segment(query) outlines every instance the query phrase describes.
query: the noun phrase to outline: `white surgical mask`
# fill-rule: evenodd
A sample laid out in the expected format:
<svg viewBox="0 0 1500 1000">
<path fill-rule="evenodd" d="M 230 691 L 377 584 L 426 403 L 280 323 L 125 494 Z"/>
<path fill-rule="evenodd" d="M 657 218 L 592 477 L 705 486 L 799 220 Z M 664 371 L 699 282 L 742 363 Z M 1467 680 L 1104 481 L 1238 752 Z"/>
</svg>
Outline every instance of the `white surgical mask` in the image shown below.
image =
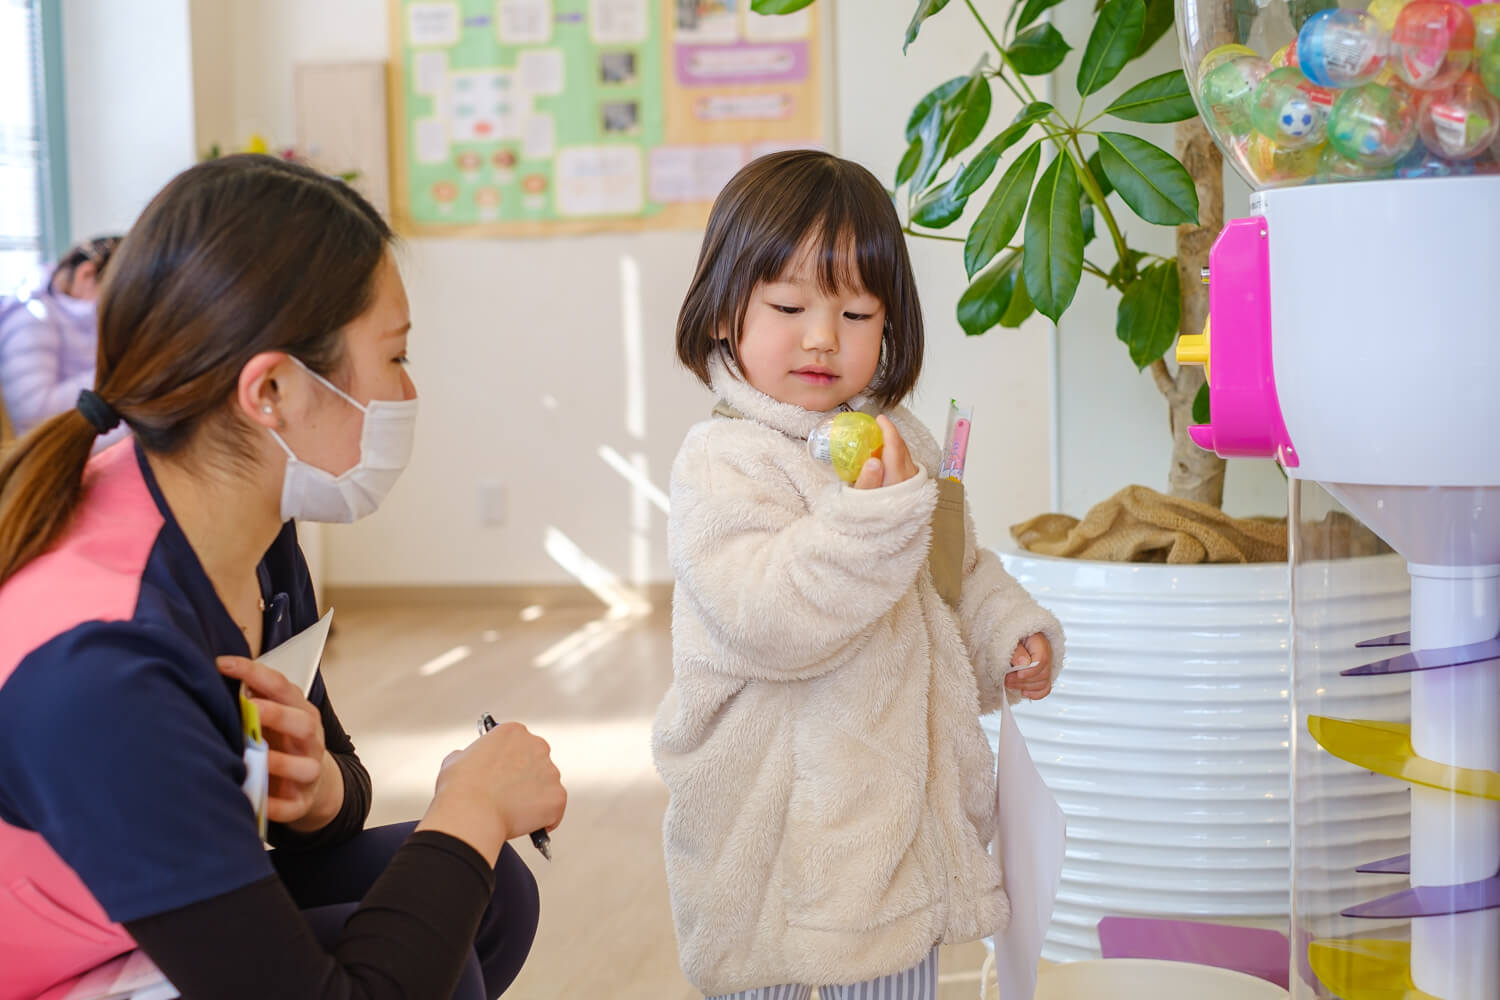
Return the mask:
<svg viewBox="0 0 1500 1000">
<path fill-rule="evenodd" d="M 302 520 L 329 523 L 349 523 L 373 513 L 384 500 L 409 462 L 412 451 L 418 403 L 416 398 L 404 401 L 374 400 L 364 406 L 294 358 L 310 376 L 364 414 L 358 463 L 339 477 L 301 461 L 276 431 L 269 431 L 288 456 L 281 500 L 281 518 Z"/>
</svg>

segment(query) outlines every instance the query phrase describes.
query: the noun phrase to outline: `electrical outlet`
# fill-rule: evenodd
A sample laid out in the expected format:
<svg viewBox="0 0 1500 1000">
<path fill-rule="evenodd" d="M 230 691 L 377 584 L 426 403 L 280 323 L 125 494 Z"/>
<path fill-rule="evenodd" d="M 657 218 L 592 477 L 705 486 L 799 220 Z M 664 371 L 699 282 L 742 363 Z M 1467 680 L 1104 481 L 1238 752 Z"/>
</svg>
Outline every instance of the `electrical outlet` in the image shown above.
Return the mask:
<svg viewBox="0 0 1500 1000">
<path fill-rule="evenodd" d="M 480 521 L 483 526 L 492 527 L 499 527 L 505 524 L 508 514 L 508 492 L 504 484 L 493 480 L 480 482 L 478 494 Z"/>
</svg>

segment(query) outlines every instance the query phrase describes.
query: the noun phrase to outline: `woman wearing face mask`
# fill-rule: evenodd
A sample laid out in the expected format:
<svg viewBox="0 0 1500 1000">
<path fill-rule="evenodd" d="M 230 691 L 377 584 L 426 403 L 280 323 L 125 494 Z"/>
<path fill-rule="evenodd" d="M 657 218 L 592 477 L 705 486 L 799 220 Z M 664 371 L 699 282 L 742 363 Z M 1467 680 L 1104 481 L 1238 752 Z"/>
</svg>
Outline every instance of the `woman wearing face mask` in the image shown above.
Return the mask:
<svg viewBox="0 0 1500 1000">
<path fill-rule="evenodd" d="M 96 355 L 96 305 L 105 270 L 122 237 L 108 236 L 90 240 L 71 248 L 35 287 L 22 288 L 15 296 L 0 297 L 0 394 L 16 435 L 23 435 L 48 418 L 72 408 L 81 390 L 93 387 Z M 99 451 L 127 433 L 123 426 L 111 434 L 101 436 L 95 444 Z"/>
<path fill-rule="evenodd" d="M 518 725 L 502 725 L 446 760 L 426 815 L 413 825 L 363 831 L 370 783 L 318 677 L 309 696 L 252 658 L 315 622 L 318 613 L 291 519 L 349 521 L 374 511 L 408 460 L 418 400 L 404 368 L 411 316 L 383 220 L 341 182 L 269 157 L 227 157 L 182 173 L 150 204 L 116 256 L 100 311 L 98 384 L 72 410 L 43 424 L 0 465 L 0 999 L 64 995 L 73 976 L 140 945 L 185 997 L 485 998 L 499 996 L 521 968 L 536 926 L 536 883 L 506 840 L 559 823 L 566 797 L 545 744 Z M 243 701 L 253 703 L 268 745 L 267 853 L 247 792 Z M 123 421 L 134 437 L 89 459 L 94 440 Z"/>
</svg>

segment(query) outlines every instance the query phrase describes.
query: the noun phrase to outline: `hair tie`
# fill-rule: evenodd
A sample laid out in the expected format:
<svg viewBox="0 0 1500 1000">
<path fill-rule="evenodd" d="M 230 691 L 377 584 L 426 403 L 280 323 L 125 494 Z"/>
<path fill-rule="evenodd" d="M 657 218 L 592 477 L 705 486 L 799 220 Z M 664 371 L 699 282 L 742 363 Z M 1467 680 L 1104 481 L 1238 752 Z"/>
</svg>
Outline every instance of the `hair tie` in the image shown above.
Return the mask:
<svg viewBox="0 0 1500 1000">
<path fill-rule="evenodd" d="M 80 392 L 76 405 L 78 410 L 99 435 L 105 434 L 115 429 L 122 421 L 120 414 L 109 404 L 93 391 L 86 389 Z"/>
</svg>

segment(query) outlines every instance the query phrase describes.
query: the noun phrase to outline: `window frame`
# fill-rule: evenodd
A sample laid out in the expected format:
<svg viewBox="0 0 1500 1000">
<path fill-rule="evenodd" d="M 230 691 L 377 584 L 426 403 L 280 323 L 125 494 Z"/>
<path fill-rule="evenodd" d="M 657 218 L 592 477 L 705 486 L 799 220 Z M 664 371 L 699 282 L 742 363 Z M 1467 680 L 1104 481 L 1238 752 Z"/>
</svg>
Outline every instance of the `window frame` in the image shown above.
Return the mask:
<svg viewBox="0 0 1500 1000">
<path fill-rule="evenodd" d="M 64 57 L 62 38 L 63 33 L 62 0 L 32 0 L 35 32 L 33 50 L 41 64 L 34 69 L 37 110 L 36 119 L 41 130 L 38 203 L 44 261 L 56 261 L 71 244 L 71 218 L 69 198 Z"/>
</svg>

